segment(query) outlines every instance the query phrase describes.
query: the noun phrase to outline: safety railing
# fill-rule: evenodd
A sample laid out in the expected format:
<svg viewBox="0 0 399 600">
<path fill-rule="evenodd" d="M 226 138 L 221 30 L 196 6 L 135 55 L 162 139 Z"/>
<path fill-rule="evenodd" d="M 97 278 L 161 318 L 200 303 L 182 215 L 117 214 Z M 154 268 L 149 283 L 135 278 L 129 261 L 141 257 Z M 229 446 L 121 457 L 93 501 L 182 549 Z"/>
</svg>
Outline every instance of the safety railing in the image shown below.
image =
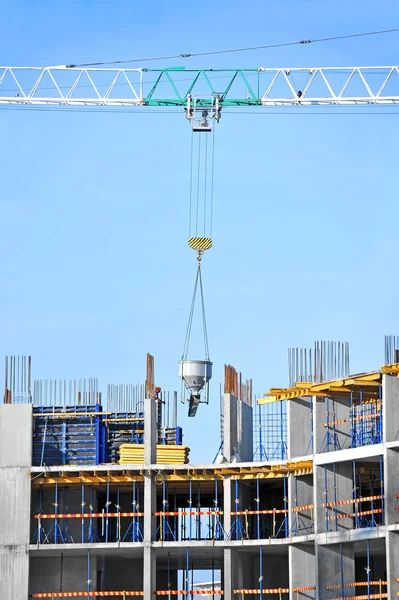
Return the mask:
<svg viewBox="0 0 399 600">
<path fill-rule="evenodd" d="M 144 591 L 128 591 L 95 591 L 63 592 L 48 592 L 31 594 L 30 598 L 48 598 L 52 600 L 58 600 L 62 598 L 75 597 L 95 597 L 99 598 L 106 597 L 118 597 L 124 599 L 135 596 L 144 596 Z M 199 588 L 201 589 L 159 590 L 153 593 L 157 596 L 176 596 L 180 595 L 185 596 L 220 596 L 224 594 L 223 589 L 209 588 Z M 280 599 L 285 598 L 290 592 L 290 588 L 274 587 L 276 588 L 264 588 L 250 589 L 252 588 L 235 589 L 234 593 L 237 597 L 243 599 L 247 596 L 259 596 L 260 598 L 264 595 L 272 595 L 276 596 Z M 295 587 L 291 590 L 297 595 L 302 592 L 315 590 L 316 586 L 306 586 L 302 587 Z M 382 594 L 381 598 L 387 597 Z"/>
<path fill-rule="evenodd" d="M 110 542 L 139 542 L 143 541 L 141 522 L 145 512 L 108 512 L 104 510 L 102 512 L 74 513 L 58 513 L 38 514 L 34 516 L 37 526 L 33 538 L 33 543 L 42 544 L 50 544 Z M 76 532 L 74 536 L 70 521 L 80 520 L 80 527 L 76 528 Z M 44 523 L 52 521 L 51 527 L 46 528 Z"/>
<path fill-rule="evenodd" d="M 345 588 L 355 588 L 355 595 L 348 596 L 342 594 L 338 597 L 331 599 L 334 600 L 367 600 L 389 598 L 386 589 L 387 583 L 388 582 L 380 579 L 375 581 L 357 582 L 342 583 L 340 584 L 327 586 L 325 590 L 341 590 L 343 593 Z M 367 593 L 358 595 L 356 593 L 356 588 L 367 588 Z"/>
<path fill-rule="evenodd" d="M 160 511 L 153 514 L 157 517 L 157 527 L 153 537 L 153 541 L 176 541 L 223 540 L 225 536 L 223 525 L 220 518 L 223 513 L 223 511 L 217 509 L 213 510 L 203 510 L 190 510 Z"/>
<path fill-rule="evenodd" d="M 374 495 L 343 500 L 335 500 L 322 504 L 325 509 L 326 532 L 328 529 L 328 522 L 333 521 L 338 522 L 338 520 L 349 518 L 354 520 L 354 528 L 374 527 L 383 523 L 383 518 L 376 519 L 376 515 L 383 515 L 383 505 L 384 495 Z M 341 512 L 339 508 L 343 506 L 353 506 L 354 510 L 350 512 Z M 363 510 L 359 510 L 364 503 L 370 503 L 370 508 Z"/>
</svg>

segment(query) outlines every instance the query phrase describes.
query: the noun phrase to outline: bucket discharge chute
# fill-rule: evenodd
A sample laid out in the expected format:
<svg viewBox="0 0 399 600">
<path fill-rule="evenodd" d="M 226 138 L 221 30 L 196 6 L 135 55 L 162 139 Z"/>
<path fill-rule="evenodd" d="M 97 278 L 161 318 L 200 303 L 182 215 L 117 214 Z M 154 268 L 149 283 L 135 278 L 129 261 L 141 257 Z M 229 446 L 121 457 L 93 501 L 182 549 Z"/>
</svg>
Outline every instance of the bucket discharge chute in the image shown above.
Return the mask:
<svg viewBox="0 0 399 600">
<path fill-rule="evenodd" d="M 209 400 L 209 382 L 212 376 L 212 363 L 208 360 L 181 360 L 179 363 L 179 375 L 185 388 L 189 395 L 189 407 L 188 416 L 195 416 L 199 403 L 203 402 L 208 404 Z M 201 400 L 201 393 L 203 390 L 203 399 Z"/>
</svg>

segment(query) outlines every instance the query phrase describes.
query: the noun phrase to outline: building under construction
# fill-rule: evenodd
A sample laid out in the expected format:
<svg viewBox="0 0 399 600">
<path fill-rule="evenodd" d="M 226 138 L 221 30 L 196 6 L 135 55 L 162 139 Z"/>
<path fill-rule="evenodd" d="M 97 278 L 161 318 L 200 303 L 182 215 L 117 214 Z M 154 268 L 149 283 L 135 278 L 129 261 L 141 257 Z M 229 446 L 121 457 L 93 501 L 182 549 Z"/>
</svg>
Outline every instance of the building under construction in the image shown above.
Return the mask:
<svg viewBox="0 0 399 600">
<path fill-rule="evenodd" d="M 297 599 L 394 598 L 399 591 L 399 537 L 397 521 L 399 502 L 399 382 L 398 339 L 388 336 L 385 343 L 385 364 L 373 372 L 350 375 L 347 344 L 318 342 L 312 350 L 292 349 L 289 353 L 289 387 L 275 388 L 252 404 L 252 386 L 231 367 L 226 367 L 222 409 L 223 427 L 220 448 L 213 464 L 191 465 L 177 420 L 176 395 L 164 393 L 154 386 L 152 357 L 148 356 L 146 383 L 141 386 L 109 386 L 105 394 L 99 392 L 96 381 L 33 381 L 30 357 L 7 358 L 4 402 L 0 407 L 0 482 L 2 512 L 0 522 L 0 596 L 2 600 L 25 600 L 29 598 L 100 597 L 163 596 L 225 595 L 226 600 L 269 597 Z"/>
</svg>

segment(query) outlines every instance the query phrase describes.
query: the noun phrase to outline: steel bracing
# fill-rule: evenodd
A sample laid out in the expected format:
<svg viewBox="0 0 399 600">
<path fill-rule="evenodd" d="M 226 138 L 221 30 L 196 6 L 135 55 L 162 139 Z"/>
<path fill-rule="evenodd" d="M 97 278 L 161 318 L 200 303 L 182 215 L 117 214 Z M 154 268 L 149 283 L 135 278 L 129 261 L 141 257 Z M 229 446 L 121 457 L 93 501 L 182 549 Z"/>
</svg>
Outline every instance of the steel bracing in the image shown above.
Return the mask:
<svg viewBox="0 0 399 600">
<path fill-rule="evenodd" d="M 81 68 L 64 66 L 44 67 L 18 67 L 2 66 L 0 70 L 0 104 L 19 105 L 100 106 L 118 107 L 163 106 L 187 106 L 189 99 L 195 99 L 196 107 L 210 107 L 215 105 L 216 97 L 219 107 L 230 107 L 336 105 L 390 105 L 399 103 L 399 66 L 393 66 L 277 68 L 230 69 L 186 69 L 182 67 L 158 69 Z"/>
</svg>

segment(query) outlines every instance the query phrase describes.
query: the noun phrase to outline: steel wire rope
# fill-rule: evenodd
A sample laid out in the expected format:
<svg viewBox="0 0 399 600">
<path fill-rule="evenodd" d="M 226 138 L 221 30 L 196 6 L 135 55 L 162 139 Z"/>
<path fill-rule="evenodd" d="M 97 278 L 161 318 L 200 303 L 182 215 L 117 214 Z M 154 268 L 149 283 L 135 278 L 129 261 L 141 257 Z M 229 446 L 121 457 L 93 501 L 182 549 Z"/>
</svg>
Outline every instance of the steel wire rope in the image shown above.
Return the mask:
<svg viewBox="0 0 399 600">
<path fill-rule="evenodd" d="M 197 289 L 200 270 L 200 266 L 198 265 L 193 294 L 192 299 L 189 315 L 188 323 L 186 333 L 183 352 L 182 356 L 182 360 L 186 360 L 187 356 L 191 333 L 192 324 L 194 311 L 195 307 L 196 295 Z"/>
<path fill-rule="evenodd" d="M 199 263 L 198 267 L 200 287 L 200 291 L 202 310 L 203 333 L 204 335 L 205 357 L 206 360 L 209 360 L 209 348 L 207 331 L 206 318 L 205 306 L 204 299 L 202 279 L 201 269 Z"/>
<path fill-rule="evenodd" d="M 214 190 L 214 174 L 215 152 L 215 132 L 216 128 L 214 126 L 212 136 L 212 147 L 211 170 L 211 183 L 210 206 L 210 237 L 212 240 L 213 218 L 213 212 Z"/>
<path fill-rule="evenodd" d="M 208 160 L 208 136 L 209 135 L 205 134 L 205 146 L 204 169 L 204 218 L 203 216 L 204 222 L 204 226 L 203 237 L 207 237 L 206 234 L 206 223 L 207 201 L 207 182 Z"/>
<path fill-rule="evenodd" d="M 201 264 L 199 259 L 192 300 L 189 315 L 189 316 L 185 339 L 184 347 L 182 356 L 182 360 L 186 360 L 187 358 L 191 334 L 194 313 L 197 293 L 198 283 L 199 283 L 201 307 L 202 326 L 204 339 L 205 359 L 209 361 L 209 347 L 207 330 L 205 305 L 201 269 Z"/>
<path fill-rule="evenodd" d="M 189 194 L 189 230 L 188 235 L 189 233 L 189 239 L 191 236 L 191 232 L 192 210 L 192 198 L 193 176 L 193 154 L 194 134 L 192 130 L 191 137 L 191 142 L 190 163 L 190 173 Z"/>
<path fill-rule="evenodd" d="M 239 48 L 210 51 L 191 53 L 183 53 L 172 55 L 156 57 L 149 57 L 109 61 L 87 63 L 73 64 L 66 65 L 66 68 L 86 67 L 127 63 L 140 62 L 146 62 L 158 60 L 166 60 L 188 58 L 199 56 L 206 56 L 259 50 L 299 45 L 307 45 L 313 43 L 318 43 L 360 37 L 384 34 L 398 32 L 399 28 L 392 28 L 390 29 L 378 30 L 335 36 L 311 39 L 305 39 L 297 41 Z"/>
<path fill-rule="evenodd" d="M 198 133 L 198 158 L 197 179 L 197 188 L 196 209 L 196 221 L 195 232 L 196 238 L 198 235 L 198 231 L 199 209 L 199 205 L 200 185 L 200 181 L 201 159 L 201 133 Z"/>
</svg>

